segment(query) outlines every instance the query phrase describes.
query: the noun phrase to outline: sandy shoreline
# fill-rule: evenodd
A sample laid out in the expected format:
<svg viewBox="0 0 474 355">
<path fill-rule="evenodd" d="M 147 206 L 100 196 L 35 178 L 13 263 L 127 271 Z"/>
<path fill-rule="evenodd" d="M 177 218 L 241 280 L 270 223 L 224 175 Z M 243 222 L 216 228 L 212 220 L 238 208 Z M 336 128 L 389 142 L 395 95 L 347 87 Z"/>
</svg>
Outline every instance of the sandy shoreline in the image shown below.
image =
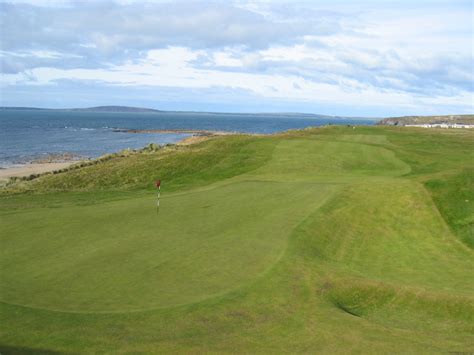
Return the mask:
<svg viewBox="0 0 474 355">
<path fill-rule="evenodd" d="M 228 135 L 236 134 L 239 132 L 221 131 L 204 130 L 188 129 L 115 129 L 114 132 L 137 133 L 149 133 L 172 134 L 190 134 L 202 136 Z"/>
<path fill-rule="evenodd" d="M 77 162 L 72 161 L 70 162 L 62 162 L 40 163 L 33 163 L 27 164 L 23 166 L 17 167 L 13 167 L 4 169 L 0 169 L 0 179 L 4 180 L 8 179 L 12 177 L 19 177 L 28 176 L 32 174 L 38 174 L 66 168 L 73 164 Z"/>
<path fill-rule="evenodd" d="M 72 160 L 67 162 L 56 162 L 52 161 L 34 162 L 29 163 L 22 166 L 5 168 L 6 169 L 0 169 L 0 180 L 7 180 L 13 177 L 21 177 L 28 176 L 32 174 L 40 174 L 66 168 L 79 161 L 77 160 Z M 219 135 L 227 135 L 232 133 L 224 132 L 196 131 L 186 131 L 186 133 L 191 133 L 192 135 L 183 139 L 176 143 L 178 145 L 189 145 L 197 143 L 207 139 L 212 136 Z M 161 133 L 176 133 L 176 131 L 155 130 L 141 131 L 136 130 L 132 133 L 155 133 L 158 131 Z M 184 133 L 181 129 L 179 132 Z"/>
</svg>

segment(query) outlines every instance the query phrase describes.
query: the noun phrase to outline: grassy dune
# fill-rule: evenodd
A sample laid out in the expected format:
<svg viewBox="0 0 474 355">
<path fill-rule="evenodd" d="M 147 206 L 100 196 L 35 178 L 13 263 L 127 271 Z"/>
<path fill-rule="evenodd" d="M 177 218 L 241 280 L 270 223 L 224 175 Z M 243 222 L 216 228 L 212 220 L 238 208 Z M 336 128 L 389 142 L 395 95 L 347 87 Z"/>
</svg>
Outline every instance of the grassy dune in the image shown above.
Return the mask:
<svg viewBox="0 0 474 355">
<path fill-rule="evenodd" d="M 90 166 L 13 185 L 0 193 L 1 243 L 1 266 L 0 322 L 9 326 L 0 329 L 0 352 L 226 352 L 249 353 L 313 352 L 334 353 L 361 352 L 425 352 L 474 352 L 474 131 L 434 131 L 389 127 L 330 127 L 290 132 L 268 137 L 226 136 L 194 145 L 127 157 L 119 157 Z M 156 212 L 152 181 L 159 177 L 163 182 L 160 212 Z"/>
</svg>

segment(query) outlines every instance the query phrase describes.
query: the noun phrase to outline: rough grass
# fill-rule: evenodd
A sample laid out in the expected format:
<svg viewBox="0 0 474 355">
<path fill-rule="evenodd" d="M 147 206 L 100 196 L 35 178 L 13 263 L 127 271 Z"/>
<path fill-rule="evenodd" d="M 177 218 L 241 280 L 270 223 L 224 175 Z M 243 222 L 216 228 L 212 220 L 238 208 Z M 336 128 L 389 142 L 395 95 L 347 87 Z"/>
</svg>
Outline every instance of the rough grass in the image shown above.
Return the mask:
<svg viewBox="0 0 474 355">
<path fill-rule="evenodd" d="M 96 165 L 20 183 L 0 194 L 0 215 L 2 226 L 0 321 L 8 326 L 0 329 L 1 353 L 49 352 L 137 352 L 338 353 L 395 353 L 472 352 L 474 341 L 474 253 L 472 249 L 474 133 L 389 127 L 331 127 L 291 132 L 272 137 L 225 137 L 183 148 L 109 160 Z M 155 210 L 152 183 L 158 177 L 163 180 L 162 201 L 159 213 Z"/>
<path fill-rule="evenodd" d="M 91 165 L 59 174 L 45 176 L 27 183 L 19 184 L 8 189 L 9 193 L 30 191 L 36 193 L 46 193 L 66 191 L 107 191 L 154 190 L 154 181 L 159 178 L 166 182 L 166 191 L 172 191 L 204 185 L 247 172 L 260 166 L 270 158 L 273 148 L 276 143 L 273 139 L 259 139 L 247 136 L 218 137 L 192 146 L 172 146 L 155 152 L 121 157 L 114 157 L 99 164 Z"/>
<path fill-rule="evenodd" d="M 398 284 L 460 292 L 474 292 L 474 284 L 466 282 L 474 269 L 473 252 L 452 235 L 441 216 L 433 212 L 435 208 L 423 187 L 417 183 L 394 180 L 390 183 L 386 182 L 378 182 L 355 184 L 347 187 L 336 197 L 320 209 L 305 228 L 308 234 L 306 251 L 314 256 L 335 264 L 339 267 L 373 279 Z"/>
<path fill-rule="evenodd" d="M 440 212 L 456 234 L 462 239 L 462 241 L 472 248 L 474 248 L 474 168 L 467 168 L 458 173 L 442 178 L 436 178 L 428 181 L 424 184 L 431 192 L 434 200 L 439 207 Z"/>
</svg>

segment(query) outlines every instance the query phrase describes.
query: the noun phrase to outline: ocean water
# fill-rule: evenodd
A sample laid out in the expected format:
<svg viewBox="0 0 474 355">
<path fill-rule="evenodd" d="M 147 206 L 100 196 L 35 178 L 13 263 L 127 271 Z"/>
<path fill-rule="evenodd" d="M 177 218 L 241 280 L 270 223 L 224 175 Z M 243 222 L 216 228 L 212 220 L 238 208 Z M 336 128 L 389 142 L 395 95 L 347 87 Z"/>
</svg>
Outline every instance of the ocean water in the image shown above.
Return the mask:
<svg viewBox="0 0 474 355">
<path fill-rule="evenodd" d="M 190 135 L 188 134 L 160 133 L 138 133 L 116 132 L 115 129 L 157 129 L 161 130 L 176 129 L 211 130 L 269 134 L 281 131 L 330 124 L 373 124 L 372 120 L 326 119 L 266 114 L 228 114 L 171 112 L 155 113 L 109 113 L 42 110 L 0 110 L 0 168 L 19 165 L 51 155 L 68 153 L 93 159 L 104 154 L 128 148 L 133 149 L 141 148 L 150 143 L 163 144 L 174 143 Z"/>
</svg>

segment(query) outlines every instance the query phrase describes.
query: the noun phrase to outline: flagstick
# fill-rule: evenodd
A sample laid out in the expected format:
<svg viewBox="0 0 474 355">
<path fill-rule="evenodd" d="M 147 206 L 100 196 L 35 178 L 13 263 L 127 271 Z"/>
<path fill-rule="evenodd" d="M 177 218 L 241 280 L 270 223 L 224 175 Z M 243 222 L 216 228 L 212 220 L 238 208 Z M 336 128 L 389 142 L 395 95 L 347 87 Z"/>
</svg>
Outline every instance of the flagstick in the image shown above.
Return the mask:
<svg viewBox="0 0 474 355">
<path fill-rule="evenodd" d="M 157 203 L 157 213 L 158 213 L 160 205 L 160 194 L 161 186 L 158 187 Z"/>
</svg>

